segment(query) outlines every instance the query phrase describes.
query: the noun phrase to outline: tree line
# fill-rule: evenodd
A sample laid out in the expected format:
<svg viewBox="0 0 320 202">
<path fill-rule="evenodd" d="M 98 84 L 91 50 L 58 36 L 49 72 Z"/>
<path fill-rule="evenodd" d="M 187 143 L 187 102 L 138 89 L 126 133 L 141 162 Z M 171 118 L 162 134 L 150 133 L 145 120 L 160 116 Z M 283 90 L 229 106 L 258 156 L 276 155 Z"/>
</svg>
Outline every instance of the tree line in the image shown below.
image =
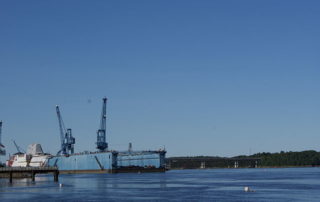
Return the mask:
<svg viewBox="0 0 320 202">
<path fill-rule="evenodd" d="M 258 153 L 250 156 L 248 157 L 261 158 L 260 166 L 312 166 L 320 166 L 320 152 L 319 152 L 312 150 L 306 150 L 308 151 L 294 152 L 291 151 L 287 152 L 282 151 L 278 153 L 267 153 L 269 152 Z"/>
<path fill-rule="evenodd" d="M 230 168 L 234 167 L 236 162 L 238 167 L 248 168 L 249 167 L 274 167 L 307 166 L 320 166 L 320 152 L 312 150 L 306 150 L 308 151 L 295 152 L 291 151 L 287 152 L 282 151 L 277 153 L 273 153 L 265 152 L 253 154 L 248 156 L 244 155 L 227 158 L 215 156 L 203 156 L 171 157 L 167 158 L 166 161 L 167 165 L 170 165 L 171 168 L 184 169 L 200 168 L 204 166 L 207 168 Z"/>
</svg>

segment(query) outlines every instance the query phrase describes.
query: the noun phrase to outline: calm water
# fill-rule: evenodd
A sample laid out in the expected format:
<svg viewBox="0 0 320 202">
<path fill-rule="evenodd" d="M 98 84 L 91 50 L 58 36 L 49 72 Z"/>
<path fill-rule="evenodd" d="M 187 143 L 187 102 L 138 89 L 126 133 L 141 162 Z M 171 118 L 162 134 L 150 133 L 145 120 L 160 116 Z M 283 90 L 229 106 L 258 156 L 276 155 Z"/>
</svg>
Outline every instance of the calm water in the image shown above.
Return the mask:
<svg viewBox="0 0 320 202">
<path fill-rule="evenodd" d="M 169 200 L 174 201 L 320 201 L 320 168 L 281 168 L 276 169 L 221 169 L 199 170 L 176 170 L 163 173 L 121 174 L 93 174 L 71 175 L 59 175 L 59 183 L 55 183 L 51 175 L 38 175 L 34 184 L 28 179 L 15 180 L 11 186 L 8 182 L 8 179 L 0 179 L 0 201 L 13 201 L 17 200 L 32 201 L 42 201 L 46 200 L 59 201 L 99 201 L 103 200 L 108 201 L 121 201 L 125 200 L 130 201 L 134 200 L 139 201 L 165 201 Z M 256 192 L 243 192 L 245 186 L 248 186 Z M 64 185 L 59 187 L 60 182 Z"/>
</svg>

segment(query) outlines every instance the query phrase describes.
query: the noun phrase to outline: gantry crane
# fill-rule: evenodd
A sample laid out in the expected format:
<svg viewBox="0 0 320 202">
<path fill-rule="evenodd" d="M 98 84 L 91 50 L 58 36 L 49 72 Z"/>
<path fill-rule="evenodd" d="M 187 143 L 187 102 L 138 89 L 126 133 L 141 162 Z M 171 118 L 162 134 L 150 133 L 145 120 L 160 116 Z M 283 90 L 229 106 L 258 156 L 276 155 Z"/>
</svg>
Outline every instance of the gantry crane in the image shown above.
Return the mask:
<svg viewBox="0 0 320 202">
<path fill-rule="evenodd" d="M 75 139 L 76 138 L 72 137 L 72 131 L 70 128 L 66 129 L 60 113 L 59 106 L 56 106 L 56 110 L 58 119 L 60 132 L 61 148 L 59 152 L 57 153 L 60 154 L 67 155 L 72 154 L 74 153 L 74 149 Z"/>
<path fill-rule="evenodd" d="M 0 155 L 5 155 L 6 153 L 5 147 L 2 143 L 1 141 L 2 127 L 2 121 L 0 121 Z"/>
<path fill-rule="evenodd" d="M 106 151 L 108 148 L 108 143 L 106 141 L 106 110 L 107 98 L 105 97 L 104 96 L 103 101 L 102 110 L 100 123 L 100 127 L 98 131 L 97 132 L 97 149 L 100 151 Z"/>
</svg>

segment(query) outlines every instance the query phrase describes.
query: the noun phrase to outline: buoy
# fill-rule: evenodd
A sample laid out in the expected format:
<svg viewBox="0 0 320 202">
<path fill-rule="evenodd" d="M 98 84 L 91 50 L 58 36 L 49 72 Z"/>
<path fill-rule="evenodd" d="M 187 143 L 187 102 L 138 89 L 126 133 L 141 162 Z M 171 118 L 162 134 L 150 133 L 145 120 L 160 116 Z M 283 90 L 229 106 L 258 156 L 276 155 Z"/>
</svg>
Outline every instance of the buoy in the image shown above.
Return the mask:
<svg viewBox="0 0 320 202">
<path fill-rule="evenodd" d="M 244 186 L 244 191 L 247 192 L 254 192 L 254 190 L 250 189 L 247 185 L 245 188 Z"/>
</svg>

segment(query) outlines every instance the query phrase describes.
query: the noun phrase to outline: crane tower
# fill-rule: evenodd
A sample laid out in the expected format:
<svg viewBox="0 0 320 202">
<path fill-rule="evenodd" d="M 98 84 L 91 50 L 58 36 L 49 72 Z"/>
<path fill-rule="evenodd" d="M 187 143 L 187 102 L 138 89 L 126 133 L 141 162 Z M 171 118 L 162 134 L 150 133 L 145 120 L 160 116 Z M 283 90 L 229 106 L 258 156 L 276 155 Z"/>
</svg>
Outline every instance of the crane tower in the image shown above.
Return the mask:
<svg viewBox="0 0 320 202">
<path fill-rule="evenodd" d="M 72 154 L 74 153 L 74 149 L 75 139 L 72 135 L 72 131 L 70 128 L 66 129 L 59 109 L 59 106 L 56 106 L 56 110 L 58 119 L 60 132 L 61 148 L 59 152 L 57 153 L 60 154 L 67 155 Z"/>
<path fill-rule="evenodd" d="M 1 141 L 2 127 L 2 121 L 0 121 L 0 155 L 5 155 L 6 154 L 5 147 L 2 143 Z"/>
<path fill-rule="evenodd" d="M 103 101 L 102 110 L 100 123 L 100 127 L 98 131 L 97 132 L 97 149 L 100 151 L 106 151 L 108 148 L 108 143 L 106 141 L 106 112 L 107 98 L 105 97 L 104 96 Z"/>
</svg>

